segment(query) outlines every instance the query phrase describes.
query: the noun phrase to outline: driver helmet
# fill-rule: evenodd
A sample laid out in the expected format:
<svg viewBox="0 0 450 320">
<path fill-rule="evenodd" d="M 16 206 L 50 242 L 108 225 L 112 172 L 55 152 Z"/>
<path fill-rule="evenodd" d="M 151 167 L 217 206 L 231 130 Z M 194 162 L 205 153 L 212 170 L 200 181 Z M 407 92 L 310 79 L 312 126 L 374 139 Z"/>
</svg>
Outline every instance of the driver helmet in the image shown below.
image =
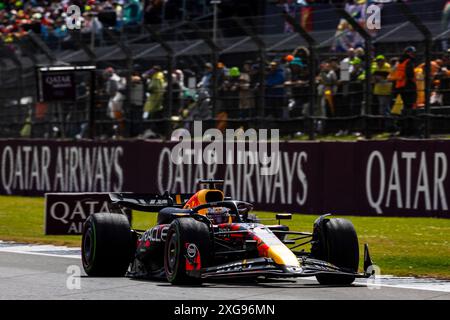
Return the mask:
<svg viewBox="0 0 450 320">
<path fill-rule="evenodd" d="M 211 207 L 213 208 L 208 208 L 207 211 L 206 215 L 212 222 L 212 223 L 216 225 L 224 223 L 232 223 L 231 218 L 230 211 L 228 208 L 222 207 Z"/>
</svg>

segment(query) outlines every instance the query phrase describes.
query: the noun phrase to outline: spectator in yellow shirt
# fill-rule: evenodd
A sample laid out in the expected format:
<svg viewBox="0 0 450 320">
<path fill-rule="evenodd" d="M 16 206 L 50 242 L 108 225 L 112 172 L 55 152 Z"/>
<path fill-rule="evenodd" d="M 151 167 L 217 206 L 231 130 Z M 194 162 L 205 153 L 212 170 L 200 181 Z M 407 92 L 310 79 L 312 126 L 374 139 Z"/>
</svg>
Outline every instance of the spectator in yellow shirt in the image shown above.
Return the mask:
<svg viewBox="0 0 450 320">
<path fill-rule="evenodd" d="M 391 70 L 390 64 L 388 63 L 383 55 L 378 55 L 375 60 L 376 60 L 372 65 L 372 69 L 373 79 L 375 84 L 373 94 L 377 97 L 379 107 L 378 112 L 379 115 L 390 115 L 391 110 L 392 98 L 392 82 L 387 79 Z"/>
</svg>

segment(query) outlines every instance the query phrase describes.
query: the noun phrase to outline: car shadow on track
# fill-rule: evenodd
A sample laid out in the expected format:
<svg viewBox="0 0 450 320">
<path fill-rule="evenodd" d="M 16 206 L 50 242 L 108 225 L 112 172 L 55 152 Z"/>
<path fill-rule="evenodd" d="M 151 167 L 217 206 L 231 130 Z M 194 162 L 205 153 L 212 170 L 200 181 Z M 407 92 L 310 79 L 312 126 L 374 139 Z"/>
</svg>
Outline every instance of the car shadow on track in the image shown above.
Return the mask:
<svg viewBox="0 0 450 320">
<path fill-rule="evenodd" d="M 224 280 L 205 283 L 203 286 L 207 287 L 220 288 L 241 287 L 243 286 L 247 287 L 264 288 L 279 288 L 288 289 L 311 288 L 309 289 L 318 288 L 324 288 L 331 287 L 336 288 L 343 287 L 341 288 L 356 287 L 365 287 L 361 285 L 354 284 L 350 286 L 346 285 L 322 285 L 317 282 L 312 281 L 310 282 L 299 282 L 295 280 L 277 279 L 259 279 L 255 281 L 237 281 L 239 280 L 232 281 L 228 281 Z"/>
<path fill-rule="evenodd" d="M 169 283 L 164 279 L 144 279 L 130 278 L 134 281 L 157 283 L 157 286 L 185 288 L 205 288 L 203 289 L 212 288 L 216 289 L 219 288 L 234 288 L 245 287 L 266 288 L 270 289 L 277 288 L 289 289 L 310 288 L 310 289 L 317 288 L 333 288 L 364 287 L 366 286 L 361 284 L 343 285 L 322 285 L 316 282 L 311 281 L 311 283 L 299 282 L 295 280 L 285 279 L 232 279 L 210 280 L 201 284 L 181 285 L 173 285 Z"/>
</svg>

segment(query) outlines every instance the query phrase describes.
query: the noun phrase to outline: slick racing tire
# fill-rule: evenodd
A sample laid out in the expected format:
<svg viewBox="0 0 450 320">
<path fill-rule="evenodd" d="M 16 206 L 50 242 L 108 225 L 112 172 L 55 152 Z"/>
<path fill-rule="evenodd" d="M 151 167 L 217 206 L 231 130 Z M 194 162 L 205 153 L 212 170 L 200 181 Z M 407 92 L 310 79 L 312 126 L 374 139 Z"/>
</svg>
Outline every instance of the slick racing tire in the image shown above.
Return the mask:
<svg viewBox="0 0 450 320">
<path fill-rule="evenodd" d="M 313 257 L 333 264 L 338 267 L 343 268 L 351 272 L 357 272 L 359 261 L 359 248 L 357 235 L 352 223 L 346 219 L 336 218 L 325 220 L 322 228 L 314 231 L 322 233 L 314 235 L 318 240 L 318 246 L 313 247 L 312 253 Z M 331 285 L 350 285 L 355 280 L 355 276 L 347 275 L 320 274 L 315 276 L 320 284 Z"/>
<path fill-rule="evenodd" d="M 172 222 L 169 228 L 166 240 L 164 254 L 164 267 L 167 279 L 171 284 L 197 284 L 201 283 L 200 275 L 198 272 L 196 277 L 192 275 L 196 271 L 209 265 L 212 253 L 212 244 L 209 229 L 207 225 L 192 218 L 178 218 Z M 189 263 L 188 257 L 193 261 L 198 261 L 198 255 L 200 264 L 194 264 L 194 270 L 187 270 L 187 266 L 193 265 Z"/>
<path fill-rule="evenodd" d="M 115 277 L 124 276 L 131 261 L 133 252 L 132 248 L 133 244 L 132 235 L 129 222 L 126 216 L 122 214 L 108 213 L 96 213 L 89 216 L 85 222 L 83 227 L 82 242 L 82 259 L 83 267 L 88 276 L 96 276 L 100 277 L 105 276 Z"/>
</svg>

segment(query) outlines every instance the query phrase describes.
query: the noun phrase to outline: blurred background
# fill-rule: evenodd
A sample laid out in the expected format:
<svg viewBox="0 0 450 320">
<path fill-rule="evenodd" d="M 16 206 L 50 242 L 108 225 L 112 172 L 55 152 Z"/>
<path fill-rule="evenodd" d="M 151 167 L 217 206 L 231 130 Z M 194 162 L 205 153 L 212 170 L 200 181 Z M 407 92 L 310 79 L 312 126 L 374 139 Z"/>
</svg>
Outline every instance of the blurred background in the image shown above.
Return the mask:
<svg viewBox="0 0 450 320">
<path fill-rule="evenodd" d="M 16 138 L 119 139 L 124 138 L 169 139 L 175 128 L 192 128 L 193 121 L 201 120 L 205 128 L 278 128 L 282 137 L 288 139 L 340 138 L 345 139 L 407 137 L 420 138 L 450 136 L 450 56 L 449 45 L 450 1 L 439 0 L 401 1 L 380 4 L 369 0 L 333 1 L 282 0 L 277 1 L 191 0 L 51 1 L 5 1 L 0 2 L 0 138 Z M 58 66 L 73 77 L 73 92 L 51 100 L 43 93 L 42 77 L 50 66 Z M 79 18 L 67 11 L 72 4 L 81 9 Z"/>
</svg>

